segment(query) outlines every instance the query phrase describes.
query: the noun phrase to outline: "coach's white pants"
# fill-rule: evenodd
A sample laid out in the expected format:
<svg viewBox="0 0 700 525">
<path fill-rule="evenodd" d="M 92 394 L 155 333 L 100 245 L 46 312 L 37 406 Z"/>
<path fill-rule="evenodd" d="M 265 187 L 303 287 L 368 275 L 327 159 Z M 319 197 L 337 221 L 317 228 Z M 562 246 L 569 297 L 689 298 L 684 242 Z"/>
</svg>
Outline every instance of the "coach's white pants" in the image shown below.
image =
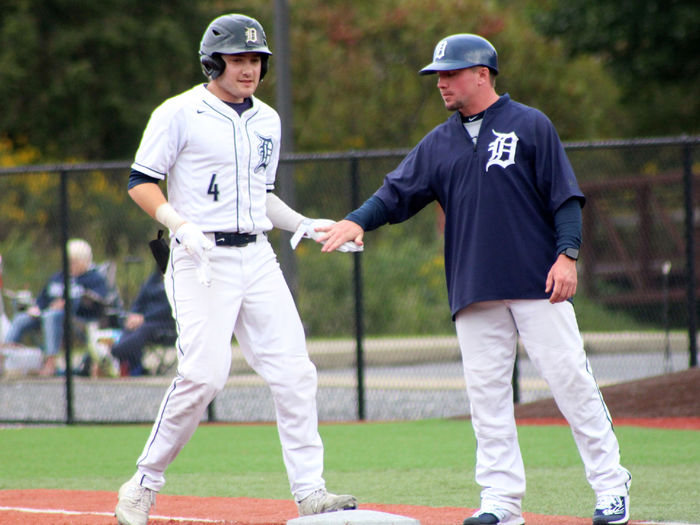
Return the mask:
<svg viewBox="0 0 700 525">
<path fill-rule="evenodd" d="M 259 236 L 258 241 L 243 247 L 216 247 L 209 252 L 212 282 L 210 287 L 204 287 L 198 281 L 194 262 L 181 246 L 174 247 L 165 280 L 166 288 L 178 329 L 178 371 L 163 400 L 149 439 L 137 464 L 139 472 L 147 477 L 142 485 L 159 491 L 165 483 L 164 472 L 195 431 L 208 405 L 223 388 L 228 378 L 231 364 L 231 340 L 234 332 L 247 363 L 268 383 L 272 393 L 283 456 L 292 492 L 298 500 L 323 486 L 323 445 L 318 431 L 316 398 L 317 382 L 316 370 L 307 353 L 303 327 L 292 297 L 271 247 L 265 236 Z M 230 443 L 232 455 L 240 450 L 235 443 Z"/>
<path fill-rule="evenodd" d="M 482 505 L 495 504 L 517 513 L 521 513 L 521 502 L 526 486 L 524 468 L 518 441 L 514 413 L 512 379 L 518 334 L 533 364 L 548 384 L 560 410 L 569 423 L 585 468 L 586 476 L 596 495 L 608 494 L 627 495 L 630 481 L 630 473 L 620 465 L 619 447 L 608 412 L 585 355 L 572 304 L 567 302 L 552 304 L 547 300 L 509 300 L 474 303 L 457 313 L 456 330 L 462 354 L 464 373 L 477 445 L 475 478 L 482 489 Z"/>
</svg>

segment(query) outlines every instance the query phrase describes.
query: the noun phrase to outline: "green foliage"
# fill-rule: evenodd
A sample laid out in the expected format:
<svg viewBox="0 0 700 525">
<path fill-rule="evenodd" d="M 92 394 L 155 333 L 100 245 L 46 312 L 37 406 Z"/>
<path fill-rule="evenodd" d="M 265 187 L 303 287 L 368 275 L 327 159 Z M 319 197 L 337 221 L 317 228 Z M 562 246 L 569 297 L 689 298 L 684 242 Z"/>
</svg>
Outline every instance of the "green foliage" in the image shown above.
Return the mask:
<svg viewBox="0 0 700 525">
<path fill-rule="evenodd" d="M 67 180 L 69 237 L 82 237 L 92 245 L 94 262 L 112 260 L 118 263 L 117 282 L 125 298 L 134 297 L 130 295 L 152 270 L 153 264 L 147 242 L 155 236 L 159 226 L 129 199 L 126 190 L 126 172 L 93 172 L 68 174 Z M 59 176 L 55 173 L 38 173 L 20 176 L 0 177 L 0 205 L 3 227 L 0 231 L 0 253 L 3 257 L 3 278 L 5 288 L 12 290 L 27 288 L 37 295 L 50 275 L 61 269 L 62 218 L 60 213 Z M 137 267 L 129 261 L 142 261 Z M 0 150 L 0 163 L 5 158 Z"/>
<path fill-rule="evenodd" d="M 548 0 L 550 9 L 538 10 L 534 17 L 540 26 L 547 34 L 564 38 L 567 48 L 572 54 L 587 53 L 601 53 L 621 75 L 637 81 L 665 83 L 697 75 L 700 71 L 700 62 L 697 52 L 700 40 L 697 30 L 700 18 L 696 2 L 689 0 L 676 0 L 671 2 L 660 0 L 600 0 L 592 4 L 584 0 Z"/>
<path fill-rule="evenodd" d="M 570 62 L 561 46 L 552 45 L 526 25 L 521 9 L 470 0 L 388 0 L 381 2 L 298 0 L 290 3 L 292 72 L 295 150 L 309 151 L 410 146 L 447 116 L 435 87 L 435 77 L 419 77 L 416 72 L 430 60 L 435 43 L 445 35 L 461 32 L 477 32 L 492 40 L 501 55 L 500 89 L 529 104 L 538 106 L 551 116 L 564 138 L 584 139 L 619 135 L 619 128 L 610 126 L 616 114 L 613 83 L 592 58 L 582 57 Z M 16 148 L 29 144 L 39 149 L 43 159 L 108 159 L 132 157 L 151 111 L 165 99 L 203 81 L 197 56 L 200 37 L 212 18 L 226 12 L 244 12 L 259 19 L 267 30 L 273 53 L 275 45 L 273 2 L 215 2 L 112 0 L 84 4 L 59 0 L 0 1 L 0 99 L 8 102 L 0 114 L 0 129 Z M 257 95 L 274 105 L 277 63 L 273 55 L 270 72 Z"/>
<path fill-rule="evenodd" d="M 340 337 L 354 334 L 355 305 L 353 277 L 357 258 L 361 269 L 365 334 L 369 335 L 406 334 L 452 334 L 454 330 L 448 303 L 444 273 L 443 238 L 438 224 L 439 208 L 434 204 L 427 207 L 406 223 L 382 227 L 365 235 L 366 250 L 360 255 L 342 253 L 322 254 L 316 244 L 308 240 L 301 242 L 296 251 L 298 278 L 297 304 L 309 337 Z M 294 173 L 300 212 L 309 217 L 342 218 L 351 208 L 347 163 L 319 162 L 296 166 Z M 383 175 L 398 163 L 399 157 L 384 159 L 358 161 L 358 193 L 362 201 L 372 193 L 381 182 Z"/>
<path fill-rule="evenodd" d="M 28 143 L 40 148 L 45 158 L 66 159 L 71 157 L 94 158 L 115 158 L 133 154 L 143 128 L 153 107 L 164 99 L 203 79 L 196 59 L 199 39 L 209 20 L 209 13 L 203 13 L 196 2 L 184 0 L 145 2 L 138 0 L 109 0 L 97 2 L 79 3 L 62 0 L 27 0 L 20 2 L 4 0 L 0 4 L 3 15 L 0 24 L 0 99 L 12 102 L 2 105 L 8 110 L 0 112 L 0 128 L 16 143 Z"/>
<path fill-rule="evenodd" d="M 329 485 L 357 495 L 361 503 L 390 503 L 473 508 L 478 505 L 479 488 L 474 481 L 475 440 L 469 422 L 456 420 L 429 420 L 411 422 L 321 425 L 320 431 L 325 447 L 325 479 Z M 0 429 L 0 489 L 41 488 L 114 491 L 133 473 L 133 463 L 148 436 L 148 426 L 91 426 L 87 427 L 33 427 Z M 168 481 L 163 494 L 290 499 L 275 425 L 202 425 L 168 470 Z M 698 522 L 700 515 L 694 495 L 697 472 L 700 467 L 700 451 L 697 446 L 698 432 L 619 426 L 615 429 L 621 446 L 623 464 L 633 473 L 632 496 L 633 514 L 636 520 Z M 532 513 L 590 517 L 595 499 L 586 479 L 568 426 L 520 426 L 518 432 L 529 483 L 523 510 Z"/>
<path fill-rule="evenodd" d="M 405 334 L 452 334 L 454 330 L 447 299 L 442 251 L 442 238 L 435 231 L 429 239 L 422 239 L 404 227 L 394 226 L 366 236 L 366 242 L 372 248 L 360 255 L 363 283 L 364 330 L 367 335 Z M 297 297 L 298 307 L 310 337 L 334 337 L 352 335 L 354 331 L 355 293 L 352 280 L 355 256 L 340 253 L 322 254 L 315 245 L 308 241 L 297 249 L 298 253 L 300 280 L 300 292 Z"/>
<path fill-rule="evenodd" d="M 443 37 L 453 33 L 476 32 L 491 40 L 499 51 L 500 74 L 497 87 L 500 92 L 509 92 L 520 101 L 537 106 L 550 115 L 564 138 L 587 138 L 611 136 L 620 132 L 609 124 L 615 108 L 609 101 L 614 85 L 591 58 L 582 58 L 569 63 L 562 48 L 550 45 L 523 22 L 523 14 L 514 8 L 503 9 L 475 0 L 434 0 L 428 4 L 423 0 L 389 0 L 381 2 L 319 2 L 315 0 L 299 0 L 292 3 L 292 28 L 294 100 L 294 122 L 296 145 L 303 151 L 396 147 L 411 146 L 448 115 L 436 89 L 434 76 L 419 77 L 417 71 L 430 61 L 435 44 Z"/>
<path fill-rule="evenodd" d="M 45 284 L 49 277 L 61 268 L 61 254 L 58 248 L 41 250 L 37 252 L 37 239 L 32 235 L 24 235 L 14 231 L 8 238 L 0 242 L 0 253 L 3 257 L 2 266 L 4 285 L 5 289 L 14 291 L 25 289 L 30 290 L 36 295 Z"/>
<path fill-rule="evenodd" d="M 700 120 L 700 105 L 696 96 L 697 86 L 700 79 L 700 59 L 697 50 L 700 46 L 700 34 L 697 29 L 700 22 L 700 13 L 694 0 L 601 0 L 594 2 L 583 0 L 534 0 L 531 4 L 531 17 L 540 31 L 549 38 L 553 38 L 562 43 L 571 57 L 598 56 L 623 87 L 620 103 L 629 110 L 628 114 L 635 124 L 619 130 L 635 134 L 655 134 L 697 132 Z"/>
<path fill-rule="evenodd" d="M 613 332 L 620 331 L 642 331 L 650 329 L 650 325 L 637 320 L 625 310 L 617 310 L 606 307 L 586 296 L 583 292 L 578 291 L 574 299 L 574 303 L 579 330 L 583 332 L 589 331 L 594 332 L 605 331 Z"/>
</svg>

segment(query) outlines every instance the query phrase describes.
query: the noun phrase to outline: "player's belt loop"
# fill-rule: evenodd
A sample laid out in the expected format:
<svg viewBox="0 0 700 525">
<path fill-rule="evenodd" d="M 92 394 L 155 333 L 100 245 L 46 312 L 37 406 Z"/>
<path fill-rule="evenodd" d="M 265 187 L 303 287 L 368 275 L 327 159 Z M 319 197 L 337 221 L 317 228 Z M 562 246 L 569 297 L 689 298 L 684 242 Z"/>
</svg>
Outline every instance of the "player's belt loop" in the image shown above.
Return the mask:
<svg viewBox="0 0 700 525">
<path fill-rule="evenodd" d="M 216 246 L 225 246 L 242 247 L 252 243 L 256 242 L 257 235 L 253 234 L 240 233 L 236 232 L 213 232 Z"/>
</svg>

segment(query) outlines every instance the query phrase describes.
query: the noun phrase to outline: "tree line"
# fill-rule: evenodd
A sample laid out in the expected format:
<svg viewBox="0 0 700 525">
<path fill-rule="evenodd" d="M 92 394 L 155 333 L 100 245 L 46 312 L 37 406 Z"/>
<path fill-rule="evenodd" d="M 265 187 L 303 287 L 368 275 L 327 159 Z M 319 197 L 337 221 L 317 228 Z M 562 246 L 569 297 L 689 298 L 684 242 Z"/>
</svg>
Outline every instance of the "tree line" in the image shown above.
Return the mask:
<svg viewBox="0 0 700 525">
<path fill-rule="evenodd" d="M 547 112 L 565 140 L 690 133 L 697 131 L 699 111 L 695 88 L 698 78 L 698 11 L 689 0 L 602 0 L 592 4 L 584 0 L 529 0 L 525 2 L 464 0 L 384 0 L 380 2 L 337 0 L 296 0 L 289 2 L 294 144 L 299 152 L 368 148 L 409 147 L 446 116 L 432 77 L 419 77 L 416 71 L 430 61 L 434 44 L 445 35 L 471 31 L 490 39 L 498 49 L 501 68 L 497 89 Z M 14 152 L 29 147 L 42 159 L 131 159 L 151 110 L 163 100 L 203 80 L 197 54 L 202 31 L 213 17 L 235 10 L 258 18 L 265 28 L 274 53 L 274 2 L 104 0 L 86 3 L 67 0 L 0 0 L 0 135 Z M 258 95 L 274 106 L 275 56 Z"/>
</svg>

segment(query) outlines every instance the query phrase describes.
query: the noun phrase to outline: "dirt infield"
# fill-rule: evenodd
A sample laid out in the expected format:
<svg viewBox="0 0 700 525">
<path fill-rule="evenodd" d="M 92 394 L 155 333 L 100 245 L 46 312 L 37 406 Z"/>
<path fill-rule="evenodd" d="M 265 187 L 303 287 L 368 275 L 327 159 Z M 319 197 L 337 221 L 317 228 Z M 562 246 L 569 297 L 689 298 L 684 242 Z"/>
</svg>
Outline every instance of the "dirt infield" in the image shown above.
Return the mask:
<svg viewBox="0 0 700 525">
<path fill-rule="evenodd" d="M 603 388 L 603 394 L 616 424 L 700 430 L 700 368 Z M 0 490 L 0 522 L 4 525 L 104 525 L 117 523 L 113 513 L 117 492 L 44 490 Z M 210 498 L 183 496 L 159 495 L 149 523 L 173 525 L 285 525 L 287 520 L 297 517 L 296 508 L 291 500 L 281 500 L 238 498 Z M 360 504 L 363 509 L 380 511 L 415 518 L 423 525 L 458 525 L 475 510 L 466 508 L 378 504 Z M 516 416 L 520 424 L 566 424 L 552 400 L 544 400 L 516 407 Z M 547 516 L 525 513 L 527 525 L 576 525 L 590 524 L 590 518 Z M 631 520 L 630 524 L 642 524 Z"/>
<path fill-rule="evenodd" d="M 116 504 L 116 492 L 99 492 L 30 490 L 26 491 L 0 491 L 0 524 L 9 525 L 114 525 L 113 509 Z M 293 501 L 241 498 L 211 498 L 159 495 L 149 523 L 175 525 L 285 525 L 288 520 L 298 517 Z M 423 525 L 459 525 L 474 509 L 447 507 L 440 508 L 403 505 L 362 504 L 361 509 L 373 510 L 415 518 Z M 569 525 L 590 524 L 590 519 L 570 517 L 545 516 L 525 513 L 527 525 Z"/>
</svg>

